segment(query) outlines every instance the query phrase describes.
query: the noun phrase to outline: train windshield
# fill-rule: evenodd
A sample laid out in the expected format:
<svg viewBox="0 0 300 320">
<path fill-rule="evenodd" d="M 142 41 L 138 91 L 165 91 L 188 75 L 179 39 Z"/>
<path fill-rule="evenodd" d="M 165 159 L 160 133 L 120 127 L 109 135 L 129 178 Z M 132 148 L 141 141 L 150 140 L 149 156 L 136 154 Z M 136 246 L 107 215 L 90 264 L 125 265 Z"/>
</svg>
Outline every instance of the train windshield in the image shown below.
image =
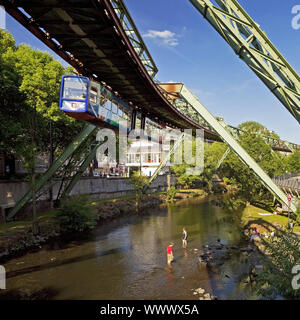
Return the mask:
<svg viewBox="0 0 300 320">
<path fill-rule="evenodd" d="M 64 84 L 63 97 L 64 99 L 79 100 L 85 100 L 87 95 L 88 87 L 89 84 L 88 79 L 80 77 L 77 78 L 73 77 L 68 77 L 64 78 Z"/>
</svg>

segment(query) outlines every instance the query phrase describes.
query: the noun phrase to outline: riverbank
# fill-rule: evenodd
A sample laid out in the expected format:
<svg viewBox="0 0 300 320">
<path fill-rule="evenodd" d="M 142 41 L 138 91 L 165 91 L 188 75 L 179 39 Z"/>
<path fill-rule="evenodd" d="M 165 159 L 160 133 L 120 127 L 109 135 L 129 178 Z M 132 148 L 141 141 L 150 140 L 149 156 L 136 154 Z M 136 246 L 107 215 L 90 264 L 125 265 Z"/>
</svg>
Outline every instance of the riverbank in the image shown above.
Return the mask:
<svg viewBox="0 0 300 320">
<path fill-rule="evenodd" d="M 141 214 L 123 215 L 118 219 L 113 219 L 108 223 L 98 226 L 90 233 L 67 242 L 58 240 L 44 246 L 42 250 L 38 250 L 8 261 L 3 264 L 7 272 L 7 290 L 3 294 L 13 296 L 19 299 L 53 299 L 58 300 L 67 299 L 91 299 L 101 300 L 109 299 L 116 300 L 120 299 L 183 300 L 209 300 L 216 296 L 219 300 L 238 299 L 255 299 L 247 280 L 252 253 L 247 251 L 248 243 L 241 234 L 240 220 L 235 218 L 234 215 L 216 204 L 216 200 L 223 196 L 210 195 L 203 199 L 183 192 L 186 200 L 177 199 L 174 204 L 157 206 Z M 167 265 L 166 246 L 173 241 L 174 261 L 170 267 Z M 188 244 L 186 249 L 182 249 L 182 227 L 186 227 L 188 234 Z M 213 257 L 206 265 L 200 262 L 198 257 L 203 254 L 208 254 L 207 258 Z"/>
<path fill-rule="evenodd" d="M 262 209 L 248 204 L 244 210 L 241 217 L 241 222 L 244 234 L 249 241 L 253 230 L 255 227 L 259 235 L 259 236 L 254 238 L 251 246 L 256 248 L 258 254 L 262 257 L 267 257 L 270 253 L 266 250 L 265 241 L 274 237 L 280 234 L 284 234 L 289 231 L 287 229 L 289 218 L 288 220 L 288 216 L 282 214 L 280 215 L 274 214 L 273 212 Z M 300 227 L 299 225 L 293 227 L 292 233 L 299 237 L 300 235 Z"/>
<path fill-rule="evenodd" d="M 288 222 L 288 216 L 282 214 L 278 215 L 273 213 L 272 211 L 268 211 L 251 205 L 247 205 L 242 214 L 241 218 L 242 226 L 244 230 L 245 235 L 250 238 L 250 233 L 253 228 L 257 228 L 257 231 L 262 235 L 266 237 L 270 237 L 271 233 L 276 233 L 276 231 L 286 229 Z M 300 226 L 297 225 L 293 228 L 293 232 L 298 235 L 300 235 Z"/>
<path fill-rule="evenodd" d="M 52 241 L 61 240 L 68 240 L 65 235 L 61 233 L 55 219 L 57 210 L 51 210 L 51 211 L 38 215 L 40 232 L 38 236 L 33 236 L 32 231 L 32 223 L 30 220 L 11 222 L 0 225 L 0 264 L 8 260 L 15 257 L 24 255 L 28 252 L 42 249 L 44 245 Z M 135 196 L 128 196 L 114 199 L 91 202 L 91 204 L 98 211 L 97 225 L 101 225 L 118 218 L 139 214 L 147 214 L 147 210 L 168 205 L 168 196 L 166 191 L 160 193 L 148 194 L 142 197 L 138 212 L 136 209 L 136 201 Z M 181 200 L 191 198 L 199 198 L 203 199 L 207 196 L 206 192 L 200 189 L 190 189 L 188 190 L 178 190 L 173 200 L 174 203 Z M 75 239 L 78 235 L 74 235 Z"/>
</svg>

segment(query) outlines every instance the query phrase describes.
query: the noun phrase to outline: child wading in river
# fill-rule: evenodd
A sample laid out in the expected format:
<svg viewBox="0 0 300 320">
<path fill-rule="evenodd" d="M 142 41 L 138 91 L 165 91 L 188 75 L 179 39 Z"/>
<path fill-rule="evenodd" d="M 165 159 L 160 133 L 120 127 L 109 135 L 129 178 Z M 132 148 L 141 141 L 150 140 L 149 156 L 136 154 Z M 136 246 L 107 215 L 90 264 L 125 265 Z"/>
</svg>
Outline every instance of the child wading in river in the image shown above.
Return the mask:
<svg viewBox="0 0 300 320">
<path fill-rule="evenodd" d="M 183 248 L 186 248 L 187 246 L 187 232 L 185 226 L 183 229 L 182 240 L 182 244 Z"/>
<path fill-rule="evenodd" d="M 173 243 L 171 242 L 167 247 L 167 259 L 168 265 L 171 265 L 171 261 L 172 262 L 174 258 L 173 255 L 173 251 L 172 246 L 173 248 Z"/>
</svg>

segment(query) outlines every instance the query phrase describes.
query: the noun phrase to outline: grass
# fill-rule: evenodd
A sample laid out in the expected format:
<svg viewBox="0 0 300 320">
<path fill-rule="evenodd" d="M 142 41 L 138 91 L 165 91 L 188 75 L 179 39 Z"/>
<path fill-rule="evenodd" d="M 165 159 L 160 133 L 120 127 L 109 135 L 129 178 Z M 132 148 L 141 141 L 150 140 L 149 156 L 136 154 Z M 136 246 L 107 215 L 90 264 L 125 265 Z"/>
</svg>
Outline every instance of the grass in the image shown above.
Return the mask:
<svg viewBox="0 0 300 320">
<path fill-rule="evenodd" d="M 0 235 L 9 231 L 14 231 L 12 230 L 19 231 L 31 227 L 32 223 L 32 221 L 29 217 L 28 219 L 20 221 L 7 222 L 6 224 L 0 224 Z M 52 221 L 55 214 L 55 210 L 51 210 L 44 213 L 38 214 L 38 220 L 40 224 L 42 224 L 47 223 Z"/>
<path fill-rule="evenodd" d="M 272 212 L 250 205 L 248 205 L 244 210 L 242 214 L 242 222 L 245 224 L 252 220 L 256 220 L 265 221 L 269 223 L 274 225 L 275 223 L 281 225 L 282 227 L 286 227 L 288 223 L 288 216 L 278 215 L 263 216 L 258 214 L 259 213 L 272 213 Z M 294 228 L 294 232 L 300 232 L 300 226 L 295 226 Z"/>
<path fill-rule="evenodd" d="M 108 199 L 96 201 L 91 202 L 92 205 L 94 206 L 102 204 L 108 202 L 117 203 L 115 202 L 130 200 L 135 200 L 136 198 L 136 196 L 134 195 L 128 195 L 130 196 L 125 196 L 113 199 Z M 159 195 L 166 194 L 166 192 L 154 192 L 156 193 L 152 193 L 146 194 L 150 196 L 155 196 Z"/>
</svg>

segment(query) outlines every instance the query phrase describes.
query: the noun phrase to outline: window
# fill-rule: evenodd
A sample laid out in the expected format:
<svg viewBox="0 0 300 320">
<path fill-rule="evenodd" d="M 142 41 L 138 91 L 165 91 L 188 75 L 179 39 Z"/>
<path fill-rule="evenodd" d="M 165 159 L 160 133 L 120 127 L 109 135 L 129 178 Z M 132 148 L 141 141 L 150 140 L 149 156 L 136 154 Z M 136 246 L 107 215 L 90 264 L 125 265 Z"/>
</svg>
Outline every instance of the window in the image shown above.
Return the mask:
<svg viewBox="0 0 300 320">
<path fill-rule="evenodd" d="M 64 99 L 77 100 L 85 100 L 87 95 L 89 81 L 87 78 L 77 77 L 65 77 L 64 80 L 63 93 L 63 97 Z"/>
<path fill-rule="evenodd" d="M 107 118 L 107 115 L 108 111 L 102 107 L 100 107 L 99 110 L 99 114 L 100 118 L 105 118 L 103 119 Z"/>
<path fill-rule="evenodd" d="M 118 112 L 118 106 L 114 103 L 116 102 L 112 102 L 112 112 L 115 114 L 119 113 Z"/>
<path fill-rule="evenodd" d="M 108 110 L 110 111 L 111 109 L 112 102 L 109 100 L 107 100 L 105 101 L 103 106 Z"/>
<path fill-rule="evenodd" d="M 90 92 L 89 99 L 90 103 L 95 104 L 97 104 L 97 98 L 98 92 L 97 88 L 93 87 L 91 87 Z"/>
<path fill-rule="evenodd" d="M 120 117 L 123 117 L 123 113 L 121 105 L 120 107 L 119 105 L 118 114 Z"/>
</svg>

